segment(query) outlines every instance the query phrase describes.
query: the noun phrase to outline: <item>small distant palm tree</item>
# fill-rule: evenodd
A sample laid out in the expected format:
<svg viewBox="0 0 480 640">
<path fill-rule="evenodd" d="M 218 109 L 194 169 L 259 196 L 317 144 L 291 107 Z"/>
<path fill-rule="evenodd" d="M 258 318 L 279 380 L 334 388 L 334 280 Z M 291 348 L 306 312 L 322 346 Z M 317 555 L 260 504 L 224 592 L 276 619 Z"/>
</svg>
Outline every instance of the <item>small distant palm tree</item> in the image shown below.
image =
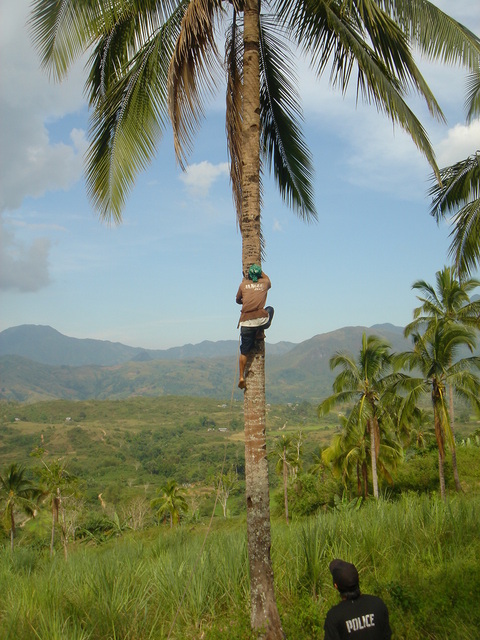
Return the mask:
<svg viewBox="0 0 480 640">
<path fill-rule="evenodd" d="M 435 437 L 434 431 L 432 429 L 432 421 L 431 416 L 428 412 L 421 408 L 416 406 L 410 407 L 403 405 L 403 398 L 397 396 L 396 400 L 397 404 L 396 414 L 397 424 L 397 434 L 404 448 L 414 447 L 417 449 L 425 449 Z"/>
<path fill-rule="evenodd" d="M 276 459 L 275 471 L 282 476 L 283 485 L 285 516 L 287 524 L 289 523 L 288 500 L 288 481 L 289 469 L 292 469 L 294 465 L 298 465 L 298 460 L 296 443 L 291 435 L 283 434 L 280 438 L 275 441 L 273 449 L 270 456 Z"/>
<path fill-rule="evenodd" d="M 218 498 L 222 506 L 224 518 L 227 518 L 227 501 L 232 491 L 238 484 L 238 475 L 236 469 L 231 468 L 225 473 L 221 473 L 217 476 L 215 484 L 217 488 Z"/>
<path fill-rule="evenodd" d="M 55 460 L 49 463 L 42 459 L 42 468 L 38 471 L 43 495 L 47 497 L 51 507 L 52 519 L 50 547 L 50 555 L 53 556 L 56 527 L 59 522 L 60 512 L 63 516 L 62 537 L 65 559 L 67 556 L 67 538 L 65 528 L 64 497 L 64 492 L 68 489 L 72 490 L 76 479 L 66 470 L 65 463 L 60 460 Z"/>
<path fill-rule="evenodd" d="M 30 515 L 34 515 L 36 508 L 36 500 L 40 494 L 39 489 L 35 487 L 31 481 L 25 477 L 26 469 L 12 462 L 0 476 L 0 495 L 3 506 L 3 517 L 6 530 L 10 532 L 10 543 L 12 553 L 14 548 L 14 540 L 16 529 L 16 513 L 20 511 Z"/>
<path fill-rule="evenodd" d="M 398 367 L 420 372 L 419 378 L 402 374 L 397 382 L 397 389 L 406 393 L 402 403 L 408 412 L 418 405 L 419 399 L 426 394 L 430 395 L 433 411 L 435 432 L 439 457 L 439 476 L 441 497 L 445 498 L 445 481 L 444 472 L 445 446 L 447 441 L 454 448 L 453 436 L 451 429 L 446 390 L 447 385 L 451 386 L 457 395 L 465 399 L 480 410 L 480 380 L 475 371 L 480 369 L 480 358 L 476 356 L 456 359 L 460 350 L 466 347 L 472 350 L 476 344 L 474 332 L 467 327 L 437 320 L 424 335 L 413 333 L 414 350 L 396 355 L 396 363 Z"/>
<path fill-rule="evenodd" d="M 151 500 L 151 505 L 160 518 L 169 516 L 170 520 L 170 527 L 179 523 L 181 516 L 187 513 L 188 509 L 188 504 L 184 495 L 184 489 L 174 480 L 170 480 L 159 489 L 160 496 Z"/>
</svg>

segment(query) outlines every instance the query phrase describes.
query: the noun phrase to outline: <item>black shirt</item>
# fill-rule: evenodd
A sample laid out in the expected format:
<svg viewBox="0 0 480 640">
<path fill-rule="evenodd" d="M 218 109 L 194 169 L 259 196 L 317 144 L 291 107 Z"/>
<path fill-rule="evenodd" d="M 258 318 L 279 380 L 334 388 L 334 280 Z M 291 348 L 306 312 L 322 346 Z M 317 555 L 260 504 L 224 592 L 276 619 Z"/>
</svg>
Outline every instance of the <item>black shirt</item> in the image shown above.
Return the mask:
<svg viewBox="0 0 480 640">
<path fill-rule="evenodd" d="M 387 607 L 380 598 L 370 595 L 360 595 L 356 600 L 343 600 L 337 605 L 331 608 L 327 614 L 324 626 L 325 634 L 325 640 L 390 640 L 391 632 Z"/>
</svg>

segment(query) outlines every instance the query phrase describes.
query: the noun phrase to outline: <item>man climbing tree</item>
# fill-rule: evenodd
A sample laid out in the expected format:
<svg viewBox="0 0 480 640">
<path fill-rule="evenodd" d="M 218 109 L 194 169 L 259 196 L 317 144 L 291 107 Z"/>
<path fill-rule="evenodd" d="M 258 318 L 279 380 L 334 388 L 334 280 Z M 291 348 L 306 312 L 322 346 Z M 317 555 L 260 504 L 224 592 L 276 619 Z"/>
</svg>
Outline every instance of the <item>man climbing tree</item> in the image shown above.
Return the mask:
<svg viewBox="0 0 480 640">
<path fill-rule="evenodd" d="M 240 284 L 235 301 L 242 306 L 239 324 L 241 331 L 241 338 L 239 362 L 239 388 L 244 389 L 246 385 L 245 378 L 245 370 L 248 355 L 252 350 L 256 340 L 264 340 L 264 332 L 271 324 L 273 318 L 274 310 L 271 306 L 265 307 L 268 290 L 271 288 L 271 282 L 268 276 L 264 273 L 259 265 L 254 264 L 249 268 L 247 276 Z"/>
</svg>

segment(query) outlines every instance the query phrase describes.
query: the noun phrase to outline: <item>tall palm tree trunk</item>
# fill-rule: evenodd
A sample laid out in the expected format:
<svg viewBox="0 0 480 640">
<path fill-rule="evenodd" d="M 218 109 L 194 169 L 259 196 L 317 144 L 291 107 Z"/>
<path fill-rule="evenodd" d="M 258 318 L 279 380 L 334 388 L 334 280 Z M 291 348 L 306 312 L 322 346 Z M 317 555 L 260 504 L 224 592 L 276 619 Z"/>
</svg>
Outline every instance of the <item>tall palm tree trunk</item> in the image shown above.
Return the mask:
<svg viewBox="0 0 480 640">
<path fill-rule="evenodd" d="M 445 499 L 446 491 L 445 486 L 444 463 L 445 454 L 443 434 L 437 407 L 434 399 L 434 419 L 435 433 L 437 442 L 439 459 L 439 479 L 441 499 Z M 435 397 L 433 393 L 431 397 Z M 435 395 L 435 389 L 434 392 Z"/>
<path fill-rule="evenodd" d="M 368 496 L 368 469 L 365 460 L 362 464 L 362 470 L 363 488 L 364 498 L 366 499 Z"/>
<path fill-rule="evenodd" d="M 453 441 L 453 445 L 451 446 L 452 466 L 456 490 L 458 492 L 463 492 L 459 477 L 457 462 L 455 441 Z M 449 403 L 450 423 L 450 427 L 452 434 L 453 439 L 454 437 L 454 417 L 453 394 L 453 389 L 451 385 L 449 385 Z"/>
<path fill-rule="evenodd" d="M 58 509 L 57 498 L 53 496 L 52 503 L 52 524 L 51 529 L 50 552 L 50 557 L 52 557 L 54 552 L 55 531 L 56 527 L 56 523 L 58 519 Z"/>
<path fill-rule="evenodd" d="M 13 510 L 13 506 L 11 507 L 10 516 L 10 543 L 11 551 L 13 554 L 14 548 L 15 526 L 15 519 Z"/>
<path fill-rule="evenodd" d="M 286 458 L 286 447 L 284 447 L 283 454 L 283 479 L 284 501 L 285 511 L 286 523 L 289 524 L 288 503 L 288 470 Z"/>
<path fill-rule="evenodd" d="M 378 499 L 379 494 L 378 487 L 377 460 L 377 440 L 376 421 L 371 419 L 370 424 L 370 435 L 371 443 L 370 441 L 371 456 L 372 482 L 374 498 Z"/>
<path fill-rule="evenodd" d="M 362 490 L 361 473 L 360 464 L 358 460 L 356 464 L 357 484 L 357 495 L 360 497 L 362 494 Z"/>
<path fill-rule="evenodd" d="M 440 491 L 441 497 L 444 501 L 446 491 L 445 484 L 444 463 L 444 459 L 441 454 L 440 449 L 438 454 L 439 462 L 439 473 Z"/>
<path fill-rule="evenodd" d="M 275 597 L 273 572 L 270 552 L 271 542 L 268 475 L 266 451 L 265 416 L 265 353 L 263 341 L 258 341 L 249 358 L 247 374 L 248 378 L 244 398 L 246 486 L 248 551 L 250 574 L 251 625 L 254 630 L 263 630 L 265 640 L 279 640 L 284 637 Z M 244 272 L 253 262 L 261 264 L 260 187 L 260 89 L 259 44 L 259 0 L 246 0 L 244 12 L 244 84 L 242 166 L 242 211 L 240 227 L 242 238 L 242 265 Z"/>
</svg>

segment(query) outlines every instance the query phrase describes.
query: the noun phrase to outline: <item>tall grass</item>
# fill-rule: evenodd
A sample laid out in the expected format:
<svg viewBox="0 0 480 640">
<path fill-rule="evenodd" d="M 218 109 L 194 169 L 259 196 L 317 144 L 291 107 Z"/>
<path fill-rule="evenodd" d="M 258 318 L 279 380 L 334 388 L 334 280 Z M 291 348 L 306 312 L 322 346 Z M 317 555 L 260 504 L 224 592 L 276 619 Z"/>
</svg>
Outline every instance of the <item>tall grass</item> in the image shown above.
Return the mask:
<svg viewBox="0 0 480 640">
<path fill-rule="evenodd" d="M 72 548 L 68 561 L 20 545 L 12 555 L 7 547 L 0 551 L 0 638 L 7 640 L 221 640 L 248 640 L 253 637 L 249 629 L 248 571 L 244 523 L 232 528 L 231 520 L 225 527 L 219 522 L 204 544 L 204 530 L 200 525 L 192 529 L 160 530 L 153 540 L 151 532 L 131 534 L 99 547 Z M 397 502 L 368 502 L 359 510 L 334 511 L 292 523 L 274 522 L 272 551 L 278 601 L 287 636 L 292 640 L 323 639 L 323 621 L 328 610 L 338 600 L 327 565 L 334 556 L 350 560 L 358 566 L 363 591 L 380 595 L 388 604 L 395 640 L 473 640 L 480 630 L 480 536 L 480 498 L 455 497 L 445 502 L 425 496 L 404 496 Z"/>
</svg>

